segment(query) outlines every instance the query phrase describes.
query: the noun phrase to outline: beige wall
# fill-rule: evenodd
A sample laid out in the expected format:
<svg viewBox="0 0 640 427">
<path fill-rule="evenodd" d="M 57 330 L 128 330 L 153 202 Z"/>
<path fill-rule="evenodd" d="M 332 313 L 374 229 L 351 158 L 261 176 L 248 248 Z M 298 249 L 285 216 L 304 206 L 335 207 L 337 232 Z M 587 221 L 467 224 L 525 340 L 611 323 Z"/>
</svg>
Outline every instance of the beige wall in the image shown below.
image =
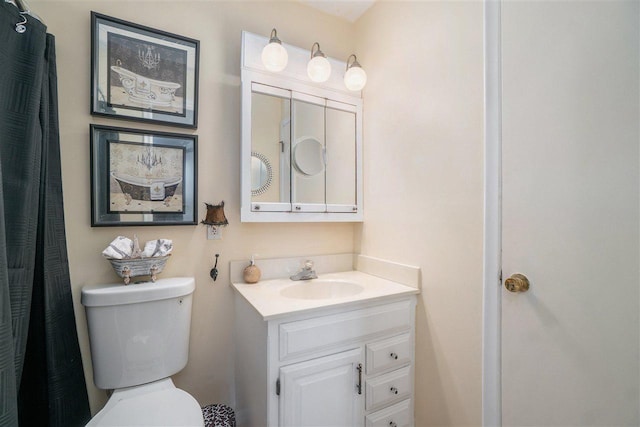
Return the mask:
<svg viewBox="0 0 640 427">
<path fill-rule="evenodd" d="M 377 4 L 356 23 L 358 58 L 368 74 L 368 83 L 364 91 L 364 120 L 365 220 L 358 233 L 359 251 L 363 254 L 421 266 L 422 270 L 422 286 L 417 315 L 416 387 L 416 426 L 481 425 L 482 194 L 483 112 L 482 2 L 382 2 Z"/>
<path fill-rule="evenodd" d="M 349 252 L 353 251 L 354 229 L 353 224 L 241 224 L 239 212 L 240 94 L 240 46 L 242 29 L 267 36 L 275 25 L 283 42 L 309 47 L 318 39 L 327 55 L 345 59 L 352 51 L 354 29 L 352 25 L 294 2 L 219 2 L 189 1 L 171 2 L 95 1 L 33 1 L 29 4 L 43 19 L 56 37 L 64 198 L 70 266 L 78 329 L 91 403 L 94 413 L 106 400 L 105 394 L 93 386 L 84 311 L 79 302 L 80 288 L 87 284 L 114 282 L 117 278 L 99 252 L 116 236 L 137 233 L 141 241 L 161 237 L 174 240 L 174 253 L 162 276 L 193 275 L 197 282 L 194 300 L 190 355 L 187 367 L 175 377 L 175 383 L 195 396 L 200 403 L 233 403 L 233 293 L 229 286 L 228 261 L 249 258 L 252 253 L 267 257 Z M 204 218 L 204 202 L 226 201 L 225 208 L 230 225 L 223 230 L 223 241 L 207 241 L 205 226 L 102 228 L 90 228 L 89 127 L 91 123 L 137 128 L 192 133 L 199 135 L 198 183 L 199 219 Z M 196 131 L 95 117 L 89 114 L 90 89 L 90 10 L 200 40 L 199 125 Z M 215 253 L 220 253 L 220 276 L 215 284 L 209 277 Z"/>
</svg>

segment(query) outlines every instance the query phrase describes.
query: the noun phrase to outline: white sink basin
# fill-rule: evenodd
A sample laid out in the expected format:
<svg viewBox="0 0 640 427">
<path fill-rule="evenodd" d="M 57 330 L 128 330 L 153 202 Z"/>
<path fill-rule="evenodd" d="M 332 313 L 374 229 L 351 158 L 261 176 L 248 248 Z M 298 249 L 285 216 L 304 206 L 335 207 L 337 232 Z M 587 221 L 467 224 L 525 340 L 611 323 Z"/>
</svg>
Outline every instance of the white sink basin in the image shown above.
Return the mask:
<svg viewBox="0 0 640 427">
<path fill-rule="evenodd" d="M 288 286 L 280 291 L 281 296 L 289 298 L 300 299 L 328 299 L 348 297 L 358 294 L 364 290 L 363 286 L 357 283 L 345 280 L 317 279 L 302 281 L 292 285 Z"/>
</svg>

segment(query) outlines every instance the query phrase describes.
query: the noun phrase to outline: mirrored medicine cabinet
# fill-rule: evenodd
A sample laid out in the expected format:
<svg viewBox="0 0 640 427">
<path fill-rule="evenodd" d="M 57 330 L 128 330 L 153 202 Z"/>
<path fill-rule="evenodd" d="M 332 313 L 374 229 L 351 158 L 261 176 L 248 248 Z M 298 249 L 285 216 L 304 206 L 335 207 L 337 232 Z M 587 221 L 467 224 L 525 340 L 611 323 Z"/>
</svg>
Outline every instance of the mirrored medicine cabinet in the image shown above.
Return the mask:
<svg viewBox="0 0 640 427">
<path fill-rule="evenodd" d="M 361 97 L 317 85 L 308 84 L 295 76 L 284 74 L 273 75 L 265 70 L 256 70 L 260 64 L 256 62 L 252 67 L 247 67 L 247 35 L 243 34 L 241 184 L 241 221 L 246 222 L 349 222 L 362 221 L 362 102 Z"/>
</svg>

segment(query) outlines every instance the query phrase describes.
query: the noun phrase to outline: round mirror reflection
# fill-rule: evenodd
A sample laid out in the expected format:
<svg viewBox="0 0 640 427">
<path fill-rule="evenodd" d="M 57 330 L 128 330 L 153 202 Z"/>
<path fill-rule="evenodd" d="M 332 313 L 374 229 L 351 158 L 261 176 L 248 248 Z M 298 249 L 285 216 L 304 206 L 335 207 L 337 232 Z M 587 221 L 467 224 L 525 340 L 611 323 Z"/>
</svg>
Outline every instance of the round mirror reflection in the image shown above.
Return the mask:
<svg viewBox="0 0 640 427">
<path fill-rule="evenodd" d="M 295 146 L 293 152 L 293 165 L 296 170 L 302 174 L 308 176 L 314 176 L 324 171 L 325 164 L 324 157 L 324 148 L 321 142 L 314 138 L 311 137 L 300 140 Z"/>
<path fill-rule="evenodd" d="M 251 192 L 254 197 L 267 191 L 271 184 L 273 174 L 271 165 L 268 159 L 262 153 L 252 152 L 251 159 Z"/>
</svg>

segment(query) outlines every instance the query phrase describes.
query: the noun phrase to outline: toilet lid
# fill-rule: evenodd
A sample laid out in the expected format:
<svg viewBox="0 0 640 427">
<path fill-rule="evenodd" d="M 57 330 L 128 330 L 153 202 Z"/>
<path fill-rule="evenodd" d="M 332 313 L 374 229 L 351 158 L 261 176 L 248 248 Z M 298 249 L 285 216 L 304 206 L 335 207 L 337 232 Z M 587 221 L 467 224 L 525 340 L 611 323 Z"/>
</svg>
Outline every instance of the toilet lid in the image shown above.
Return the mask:
<svg viewBox="0 0 640 427">
<path fill-rule="evenodd" d="M 202 411 L 197 401 L 192 396 L 180 389 L 174 388 L 155 391 L 125 398 L 119 398 L 112 396 L 105 408 L 96 415 L 87 426 L 196 426 L 200 427 L 204 426 Z"/>
</svg>

